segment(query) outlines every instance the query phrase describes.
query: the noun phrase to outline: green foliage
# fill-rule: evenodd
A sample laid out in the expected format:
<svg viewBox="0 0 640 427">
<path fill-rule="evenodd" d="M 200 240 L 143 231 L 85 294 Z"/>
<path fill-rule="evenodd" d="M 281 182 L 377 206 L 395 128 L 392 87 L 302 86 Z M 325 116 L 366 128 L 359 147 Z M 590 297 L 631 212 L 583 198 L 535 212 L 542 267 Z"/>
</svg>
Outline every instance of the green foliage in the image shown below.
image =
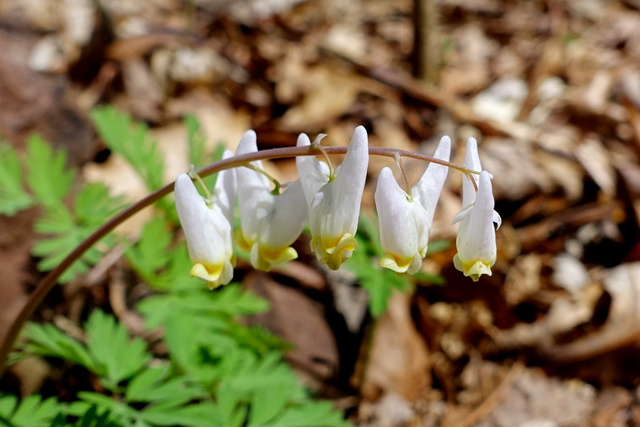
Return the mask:
<svg viewBox="0 0 640 427">
<path fill-rule="evenodd" d="M 85 328 L 87 337 L 86 342 L 79 342 L 50 324 L 41 325 L 33 323 L 29 324 L 25 330 L 24 336 L 29 342 L 23 347 L 24 352 L 44 356 L 55 357 L 68 360 L 84 367 L 99 376 L 102 384 L 106 388 L 114 392 L 119 390 L 119 383 L 131 377 L 143 368 L 149 361 L 151 356 L 146 350 L 146 343 L 138 338 L 131 338 L 123 325 L 117 322 L 112 316 L 108 316 L 99 310 L 94 310 L 86 323 Z"/>
<path fill-rule="evenodd" d="M 200 124 L 194 115 L 189 114 L 183 119 L 187 130 L 187 138 L 189 150 L 188 156 L 190 165 L 198 166 L 202 165 L 205 158 L 205 138 L 201 130 Z"/>
<path fill-rule="evenodd" d="M 125 425 L 114 420 L 109 411 L 99 412 L 97 406 L 90 406 L 84 413 L 78 416 L 79 418 L 74 422 L 68 422 L 65 414 L 60 413 L 53 421 L 50 427 L 125 427 Z"/>
<path fill-rule="evenodd" d="M 141 339 L 137 338 L 131 339 L 123 324 L 117 322 L 114 317 L 105 315 L 101 310 L 95 310 L 90 317 L 85 327 L 88 338 L 86 345 L 88 352 L 96 362 L 98 369 L 93 371 L 100 376 L 105 387 L 111 390 L 116 390 L 120 382 L 131 377 L 139 371 L 147 364 L 151 356 L 146 350 L 146 343 Z"/>
<path fill-rule="evenodd" d="M 68 168 L 66 154 L 62 151 L 54 151 L 52 147 L 38 135 L 32 135 L 27 142 L 27 147 L 26 164 L 29 172 L 26 177 L 28 183 L 31 190 L 39 202 L 46 207 L 56 207 L 60 205 L 71 189 L 76 174 L 75 170 Z"/>
<path fill-rule="evenodd" d="M 0 214 L 10 216 L 14 215 L 19 211 L 30 207 L 33 203 L 33 199 L 23 188 L 21 167 L 19 157 L 13 148 L 0 142 Z"/>
<path fill-rule="evenodd" d="M 150 191 L 154 191 L 164 186 L 164 161 L 155 142 L 148 136 L 148 127 L 141 123 L 134 123 L 129 114 L 119 111 L 111 105 L 95 108 L 91 113 L 91 117 L 101 138 L 110 149 L 124 158 L 136 171 L 141 177 Z"/>
<path fill-rule="evenodd" d="M 99 310 L 93 311 L 85 325 L 86 339 L 82 342 L 70 337 L 55 326 L 30 324 L 23 334 L 27 341 L 20 350 L 24 353 L 64 359 L 82 366 L 96 375 L 99 382 L 110 394 L 85 391 L 78 394 L 79 400 L 65 408 L 52 399 L 49 419 L 60 412 L 80 417 L 95 410 L 109 415 L 110 425 L 161 426 L 183 425 L 208 427 L 259 426 L 281 427 L 326 426 L 348 426 L 339 413 L 334 411 L 328 403 L 314 401 L 299 383 L 295 375 L 282 359 L 283 343 L 266 332 L 240 325 L 235 319 L 239 315 L 263 312 L 268 306 L 264 301 L 232 285 L 216 293 L 183 290 L 142 300 L 140 308 L 152 327 L 163 326 L 170 359 L 165 362 L 152 359 L 143 340 L 131 337 L 122 324 Z M 11 413 L 15 404 L 4 412 Z"/>
<path fill-rule="evenodd" d="M 35 224 L 36 231 L 46 237 L 40 240 L 33 246 L 32 251 L 34 255 L 42 258 L 38 265 L 39 270 L 45 271 L 53 269 L 74 249 L 100 226 L 108 218 L 121 208 L 122 204 L 120 199 L 111 197 L 107 188 L 102 183 L 93 183 L 84 186 L 78 194 L 71 208 L 61 203 L 43 207 L 43 215 Z M 78 274 L 84 273 L 93 265 L 98 263 L 105 249 L 113 245 L 113 237 L 108 237 L 102 240 L 104 247 L 93 246 L 61 276 L 60 282 L 64 283 L 70 281 Z"/>
<path fill-rule="evenodd" d="M 126 259 L 137 274 L 144 279 L 146 283 L 156 290 L 167 290 L 181 288 L 193 289 L 202 287 L 202 281 L 188 277 L 189 271 L 192 266 L 184 240 L 176 245 L 172 245 L 172 235 L 165 221 L 161 218 L 154 218 L 144 226 L 140 237 L 136 244 L 129 246 L 125 253 Z"/>
<path fill-rule="evenodd" d="M 269 303 L 233 284 L 211 293 L 198 280 L 187 277 L 191 264 L 185 243 L 173 240 L 175 213 L 174 206 L 164 199 L 162 215 L 147 222 L 135 244 L 119 239 L 125 246 L 125 257 L 131 268 L 155 293 L 140 301 L 136 308 L 142 315 L 148 328 L 162 333 L 160 346 L 165 352 L 153 353 L 147 342 L 131 335 L 117 319 L 97 309 L 91 313 L 78 337 L 73 337 L 51 324 L 29 324 L 23 332 L 23 340 L 13 360 L 33 355 L 61 359 L 86 369 L 94 379 L 92 388 L 79 392 L 71 403 L 31 396 L 20 401 L 14 396 L 0 396 L 0 426 L 103 427 L 136 426 L 234 426 L 265 427 L 344 426 L 348 425 L 329 403 L 315 401 L 300 384 L 282 356 L 290 346 L 263 328 L 244 325 L 239 318 L 269 310 Z M 54 150 L 39 137 L 33 136 L 29 141 L 25 158 L 21 159 L 11 148 L 0 148 L 0 213 L 11 215 L 31 205 L 39 205 L 41 214 L 35 225 L 36 231 L 44 237 L 34 245 L 32 253 L 41 258 L 38 267 L 43 270 L 55 268 L 72 250 L 122 207 L 121 200 L 110 196 L 104 184 L 87 184 L 72 192 L 77 170 L 67 167 L 65 153 Z M 163 185 L 163 161 L 145 126 L 133 123 L 130 117 L 105 106 L 93 112 L 92 117 L 101 136 L 110 148 L 129 161 L 151 191 Z M 69 281 L 99 262 L 104 252 L 114 245 L 116 238 L 112 234 L 92 248 L 64 274 L 60 281 Z M 188 134 L 190 161 L 197 165 L 206 159 L 204 139 L 196 119 L 188 116 L 185 120 Z M 220 159 L 223 150 L 221 145 L 213 155 Z"/>
<path fill-rule="evenodd" d="M 46 427 L 51 426 L 53 421 L 58 414 L 65 411 L 65 405 L 59 402 L 54 398 L 43 399 L 37 395 L 26 396 L 20 403 L 17 397 L 12 395 L 0 395 L 0 426 L 13 427 Z"/>
<path fill-rule="evenodd" d="M 253 426 L 303 427 L 308 426 L 345 426 L 349 425 L 336 413 L 331 410 L 330 405 L 311 401 L 303 390 L 298 386 L 296 377 L 286 365 L 281 362 L 278 354 L 268 354 L 260 359 L 248 351 L 240 351 L 224 358 L 220 364 L 220 376 L 218 394 L 218 403 L 228 427 Z"/>
<path fill-rule="evenodd" d="M 411 277 L 407 275 L 399 274 L 391 270 L 380 267 L 375 260 L 381 258 L 384 254 L 379 244 L 379 233 L 373 222 L 362 214 L 359 222 L 359 229 L 356 239 L 358 243 L 358 249 L 354 251 L 352 257 L 345 263 L 345 267 L 356 275 L 358 282 L 369 291 L 369 308 L 372 315 L 376 317 L 382 314 L 386 310 L 389 299 L 394 289 L 405 293 L 413 289 L 413 280 L 420 280 L 438 284 L 442 283 L 442 277 L 419 273 Z M 442 248 L 441 244 L 435 242 L 430 245 Z"/>
<path fill-rule="evenodd" d="M 20 210 L 35 204 L 39 205 L 41 214 L 35 224 L 35 231 L 44 236 L 32 248 L 32 255 L 42 258 L 37 265 L 41 271 L 47 271 L 56 267 L 63 259 L 112 215 L 123 206 L 121 199 L 111 197 L 105 185 L 100 183 L 94 183 L 83 186 L 73 200 L 70 196 L 77 170 L 68 167 L 66 154 L 62 151 L 56 151 L 38 135 L 32 135 L 28 141 L 24 162 L 26 170 L 21 169 L 21 160 L 14 150 L 7 146 L 0 146 L 0 214 L 14 215 Z M 85 272 L 99 261 L 104 251 L 114 243 L 112 238 L 103 239 L 103 246 L 91 248 L 81 259 L 71 266 L 60 279 L 62 283 L 70 281 L 77 275 Z M 23 175 L 32 195 L 28 194 L 23 187 Z"/>
</svg>

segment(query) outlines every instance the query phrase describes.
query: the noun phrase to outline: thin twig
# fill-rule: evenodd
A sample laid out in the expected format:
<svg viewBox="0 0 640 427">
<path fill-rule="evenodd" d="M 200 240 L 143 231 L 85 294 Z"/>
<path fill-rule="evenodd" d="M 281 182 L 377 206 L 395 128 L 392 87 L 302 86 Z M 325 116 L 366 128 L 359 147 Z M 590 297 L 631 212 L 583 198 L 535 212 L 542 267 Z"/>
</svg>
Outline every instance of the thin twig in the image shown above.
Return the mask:
<svg viewBox="0 0 640 427">
<path fill-rule="evenodd" d="M 524 369 L 524 365 L 517 361 L 515 364 L 506 375 L 496 389 L 478 406 L 471 412 L 461 419 L 457 419 L 452 422 L 447 423 L 445 427 L 469 427 L 474 425 L 487 416 L 494 410 L 503 398 L 506 391 L 513 383 Z"/>
</svg>

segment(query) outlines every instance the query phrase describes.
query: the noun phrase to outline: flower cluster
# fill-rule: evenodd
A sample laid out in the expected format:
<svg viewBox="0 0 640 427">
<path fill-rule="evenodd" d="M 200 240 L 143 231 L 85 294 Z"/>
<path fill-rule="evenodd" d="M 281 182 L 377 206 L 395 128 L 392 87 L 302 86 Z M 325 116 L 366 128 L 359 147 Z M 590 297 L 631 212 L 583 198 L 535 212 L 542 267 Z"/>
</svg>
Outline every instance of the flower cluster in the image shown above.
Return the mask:
<svg viewBox="0 0 640 427">
<path fill-rule="evenodd" d="M 350 257 L 358 245 L 355 238 L 369 159 L 368 137 L 364 127 L 357 127 L 341 165 L 337 168 L 312 156 L 300 156 L 295 159 L 300 179 L 288 185 L 281 193 L 279 184 L 274 188 L 260 161 L 241 164 L 239 168 L 220 171 L 213 194 L 203 198 L 197 191 L 191 176 L 182 173 L 175 181 L 176 208 L 184 230 L 193 267 L 190 274 L 205 280 L 213 288 L 231 282 L 235 262 L 233 244 L 249 253 L 252 265 L 256 268 L 267 271 L 274 266 L 297 258 L 298 254 L 292 246 L 308 222 L 311 235 L 311 248 L 320 262 L 335 270 Z M 427 250 L 430 231 L 437 203 L 449 170 L 448 163 L 452 140 L 443 136 L 433 157 L 441 163 L 431 163 L 421 178 L 412 188 L 405 191 L 398 184 L 390 168 L 384 168 L 379 175 L 375 196 L 379 221 L 381 245 L 385 254 L 380 260 L 380 265 L 400 273 L 412 274 L 419 271 Z M 454 266 L 475 281 L 484 273 L 490 275 L 496 257 L 496 243 L 493 222 L 500 223 L 500 218 L 495 211 L 491 187 L 491 175 L 481 169 L 475 139 L 469 139 L 464 166 L 468 173 L 463 185 L 463 209 L 453 220 L 460 223 L 457 241 L 458 252 L 454 258 Z M 236 155 L 257 153 L 256 132 L 248 131 L 242 137 Z M 322 152 L 320 145 L 321 135 L 312 143 L 306 134 L 300 134 L 297 147 L 311 146 Z M 239 208 L 240 229 L 233 231 L 235 199 Z M 233 157 L 228 150 L 223 157 Z"/>
</svg>

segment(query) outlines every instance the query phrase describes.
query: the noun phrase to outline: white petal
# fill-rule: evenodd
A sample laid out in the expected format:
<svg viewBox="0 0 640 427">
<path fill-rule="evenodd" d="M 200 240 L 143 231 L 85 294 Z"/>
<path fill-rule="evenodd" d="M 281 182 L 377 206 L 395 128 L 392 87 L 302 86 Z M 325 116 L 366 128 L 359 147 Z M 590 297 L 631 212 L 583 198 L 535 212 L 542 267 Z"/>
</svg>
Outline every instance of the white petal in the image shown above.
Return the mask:
<svg viewBox="0 0 640 427">
<path fill-rule="evenodd" d="M 234 221 L 234 213 L 236 190 L 236 179 L 235 168 L 231 168 L 219 172 L 213 194 L 215 203 L 222 211 L 222 212 L 231 225 Z M 225 150 L 222 157 L 224 160 L 234 156 L 233 152 L 229 150 Z"/>
<path fill-rule="evenodd" d="M 198 193 L 190 177 L 185 174 L 180 174 L 176 180 L 175 189 L 176 208 L 184 231 L 191 260 L 195 263 L 202 263 L 206 265 L 220 265 L 232 256 L 231 226 L 219 209 L 209 207 Z"/>
<path fill-rule="evenodd" d="M 426 211 L 428 221 L 428 228 L 430 228 L 432 223 L 438 201 L 448 174 L 449 168 L 439 164 L 431 163 L 421 178 L 412 189 L 413 195 Z M 443 136 L 440 141 L 433 157 L 442 160 L 449 161 L 451 149 L 451 139 L 447 136 Z"/>
<path fill-rule="evenodd" d="M 478 192 L 472 209 L 468 216 L 461 222 L 458 237 L 458 255 L 461 261 L 465 262 L 469 262 L 473 260 L 480 260 L 490 266 L 495 262 L 497 249 L 496 251 L 495 229 L 493 225 L 494 211 L 494 202 L 490 177 L 489 172 L 482 172 L 480 176 Z"/>
<path fill-rule="evenodd" d="M 429 234 L 427 213 L 420 204 L 415 201 L 410 201 L 406 192 L 401 189 L 389 168 L 384 168 L 379 175 L 375 195 L 376 208 L 378 213 L 381 246 L 385 253 L 385 257 L 381 261 L 381 265 L 399 272 L 407 272 L 412 274 L 418 271 L 422 263 L 422 258 L 426 252 Z"/>
<path fill-rule="evenodd" d="M 345 158 L 340 168 L 336 170 L 334 180 L 321 186 L 320 167 L 310 161 L 298 158 L 298 168 L 301 180 L 309 206 L 309 221 L 312 238 L 311 246 L 318 259 L 333 269 L 337 269 L 351 254 L 357 245 L 355 237 L 359 216 L 361 200 L 366 178 L 368 163 L 368 141 L 365 129 L 360 126 L 356 130 L 347 150 Z M 302 146 L 308 144 L 308 138 L 302 135 L 298 142 Z"/>
<path fill-rule="evenodd" d="M 475 138 L 470 138 L 467 140 L 465 156 L 463 163 L 463 166 L 468 169 L 479 172 L 482 170 L 478 152 L 477 142 Z M 476 196 L 476 190 L 472 182 L 467 177 L 463 177 L 462 200 L 462 206 L 465 207 L 473 203 Z M 478 184 L 478 175 L 472 174 L 471 176 Z"/>
<path fill-rule="evenodd" d="M 301 233 L 308 215 L 308 209 L 301 182 L 297 181 L 290 185 L 279 195 L 272 193 L 270 181 L 262 174 L 249 168 L 243 167 L 236 171 L 238 191 L 238 201 L 240 213 L 241 229 L 237 236 L 237 242 L 242 249 L 250 252 L 252 265 L 256 268 L 263 270 L 268 270 L 275 264 L 282 263 L 297 257 L 297 252 L 290 246 L 298 237 Z M 257 151 L 256 137 L 254 132 L 246 132 L 238 147 L 238 155 Z M 256 168 L 262 169 L 260 162 L 251 162 Z"/>
<path fill-rule="evenodd" d="M 313 156 L 298 156 L 296 159 L 296 165 L 302 183 L 305 196 L 308 206 L 311 206 L 314 198 L 322 186 L 328 183 L 329 179 L 329 166 L 324 162 L 319 161 Z M 306 134 L 300 134 L 297 141 L 297 146 L 310 146 L 311 142 Z"/>
<path fill-rule="evenodd" d="M 341 235 L 347 232 L 355 234 L 359 217 L 361 200 L 365 184 L 369 158 L 367 134 L 363 126 L 358 126 L 355 131 L 349 146 L 344 160 L 337 172 L 335 180 L 324 187 L 321 191 L 325 194 L 322 201 L 323 209 L 314 215 L 321 215 L 322 224 L 320 232 L 324 235 L 333 236 Z"/>
<path fill-rule="evenodd" d="M 296 180 L 286 188 L 284 192 L 274 198 L 274 207 L 268 220 L 264 225 L 261 241 L 275 248 L 291 245 L 301 234 L 308 217 L 308 209 L 306 204 L 302 187 L 300 180 Z"/>
<path fill-rule="evenodd" d="M 240 167 L 236 169 L 237 193 L 241 225 L 243 234 L 247 240 L 255 242 L 260 234 L 262 226 L 261 220 L 269 216 L 273 206 L 273 196 L 271 193 L 271 185 L 268 179 L 264 175 L 246 167 Z M 237 155 L 257 152 L 257 146 L 256 135 L 254 131 L 247 131 L 243 136 L 238 146 L 237 151 Z M 262 165 L 260 161 L 256 161 L 251 164 L 262 170 Z"/>
</svg>

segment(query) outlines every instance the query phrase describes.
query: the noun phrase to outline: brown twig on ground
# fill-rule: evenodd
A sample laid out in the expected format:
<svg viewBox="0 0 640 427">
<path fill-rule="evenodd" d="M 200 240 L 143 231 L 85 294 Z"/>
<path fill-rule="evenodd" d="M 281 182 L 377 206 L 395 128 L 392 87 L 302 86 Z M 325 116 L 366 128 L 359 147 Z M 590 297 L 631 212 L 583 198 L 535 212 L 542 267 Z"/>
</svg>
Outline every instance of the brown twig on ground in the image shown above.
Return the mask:
<svg viewBox="0 0 640 427">
<path fill-rule="evenodd" d="M 496 389 L 478 406 L 472 411 L 461 419 L 456 419 L 452 421 L 445 422 L 443 427 L 469 427 L 474 425 L 491 413 L 501 401 L 505 392 L 513 383 L 524 369 L 524 365 L 517 361 L 510 369 Z"/>
</svg>

